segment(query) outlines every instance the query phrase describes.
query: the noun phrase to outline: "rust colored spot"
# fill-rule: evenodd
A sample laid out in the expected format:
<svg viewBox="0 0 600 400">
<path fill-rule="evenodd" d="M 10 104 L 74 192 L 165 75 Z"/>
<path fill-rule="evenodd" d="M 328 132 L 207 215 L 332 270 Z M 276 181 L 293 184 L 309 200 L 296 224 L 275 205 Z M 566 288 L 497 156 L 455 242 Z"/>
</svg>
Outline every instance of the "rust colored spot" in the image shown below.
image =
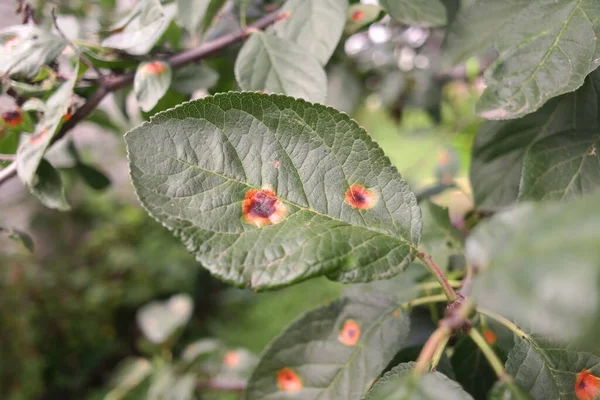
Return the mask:
<svg viewBox="0 0 600 400">
<path fill-rule="evenodd" d="M 483 336 L 485 340 L 488 344 L 493 345 L 497 342 L 497 336 L 492 330 L 488 329 L 484 329 L 483 332 Z"/>
<path fill-rule="evenodd" d="M 345 194 L 345 199 L 348 204 L 354 208 L 363 209 L 370 209 L 376 204 L 377 200 L 377 196 L 375 192 L 369 189 L 366 189 L 363 185 L 357 184 L 352 184 Z"/>
<path fill-rule="evenodd" d="M 223 362 L 226 366 L 230 367 L 234 367 L 238 365 L 240 362 L 241 356 L 240 358 L 240 353 L 236 351 L 229 351 L 227 352 L 226 352 L 223 358 Z"/>
<path fill-rule="evenodd" d="M 68 121 L 72 116 L 72 113 L 69 111 L 64 115 L 63 120 L 64 122 Z"/>
<path fill-rule="evenodd" d="M 164 63 L 160 61 L 153 61 L 148 63 L 141 67 L 141 70 L 142 74 L 147 75 L 158 75 L 162 73 L 167 69 L 167 65 Z"/>
<path fill-rule="evenodd" d="M 600 396 L 600 378 L 593 375 L 589 369 L 585 369 L 576 375 L 575 389 L 575 393 L 578 400 L 597 400 Z"/>
<path fill-rule="evenodd" d="M 286 207 L 280 199 L 276 195 L 273 189 L 267 186 L 260 189 L 251 189 L 246 193 L 245 198 L 242 204 L 242 212 L 245 219 L 248 223 L 253 224 L 259 227 L 276 224 L 282 221 L 285 217 L 287 211 Z"/>
<path fill-rule="evenodd" d="M 299 391 L 302 387 L 302 381 L 298 374 L 291 369 L 287 367 L 279 370 L 276 372 L 278 387 L 282 390 L 288 392 L 294 392 Z"/>
<path fill-rule="evenodd" d="M 34 133 L 29 139 L 30 143 L 32 144 L 36 144 L 43 140 L 46 135 L 47 137 L 48 131 L 46 128 L 44 128 L 38 132 Z"/>
<path fill-rule="evenodd" d="M 362 10 L 357 10 L 353 12 L 352 13 L 350 18 L 354 21 L 359 21 L 363 19 L 365 15 L 365 12 Z"/>
<path fill-rule="evenodd" d="M 279 169 L 281 164 L 280 165 L 280 161 L 276 160 L 274 160 L 273 163 L 272 163 L 275 168 Z"/>
<path fill-rule="evenodd" d="M 401 316 L 401 309 L 399 308 L 394 311 L 394 316 L 398 318 Z"/>
<path fill-rule="evenodd" d="M 338 340 L 343 344 L 349 346 L 353 346 L 357 343 L 360 338 L 361 333 L 360 328 L 357 322 L 353 320 L 349 319 L 345 321 L 343 326 L 338 336 Z"/>
<path fill-rule="evenodd" d="M 2 119 L 7 126 L 12 126 L 10 127 L 18 126 L 23 120 L 23 115 L 20 109 L 18 107 L 17 109 L 5 112 L 2 115 Z"/>
</svg>

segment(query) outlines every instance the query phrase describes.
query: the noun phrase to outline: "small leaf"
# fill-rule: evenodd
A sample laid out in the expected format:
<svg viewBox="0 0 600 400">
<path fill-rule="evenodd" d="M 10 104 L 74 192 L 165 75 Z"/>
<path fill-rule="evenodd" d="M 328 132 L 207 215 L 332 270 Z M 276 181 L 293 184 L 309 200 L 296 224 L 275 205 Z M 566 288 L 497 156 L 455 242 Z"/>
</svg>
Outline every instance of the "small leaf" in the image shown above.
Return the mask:
<svg viewBox="0 0 600 400">
<path fill-rule="evenodd" d="M 249 400 L 292 396 L 299 399 L 358 399 L 365 393 L 370 384 L 404 344 L 409 329 L 408 318 L 399 309 L 394 299 L 372 294 L 353 298 L 344 298 L 306 314 L 294 322 L 277 338 L 270 344 L 249 381 L 245 398 Z"/>
<path fill-rule="evenodd" d="M 34 183 L 29 188 L 32 194 L 36 196 L 46 207 L 52 208 L 61 211 L 67 211 L 71 209 L 66 199 L 62 182 L 59 172 L 48 162 L 44 159 L 42 159 L 35 175 Z"/>
<path fill-rule="evenodd" d="M 198 33 L 210 4 L 212 0 L 177 0 L 177 18 L 190 35 L 194 36 Z"/>
<path fill-rule="evenodd" d="M 469 261 L 480 270 L 474 282 L 473 293 L 478 304 L 527 326 L 534 332 L 585 345 L 587 339 L 596 336 L 600 330 L 600 268 L 600 228 L 600 215 L 597 211 L 600 196 L 597 194 L 565 203 L 524 204 L 508 212 L 497 214 L 489 220 L 480 223 L 467 241 L 466 250 Z"/>
<path fill-rule="evenodd" d="M 144 335 L 149 341 L 155 344 L 162 344 L 179 328 L 187 324 L 191 317 L 193 309 L 193 302 L 190 296 L 186 294 L 180 294 L 171 297 L 166 302 L 159 302 L 155 301 L 148 304 L 141 308 L 136 315 L 138 324 Z"/>
<path fill-rule="evenodd" d="M 342 36 L 345 22 L 345 17 L 348 6 L 348 0 L 289 0 L 282 6 L 282 12 L 288 12 L 290 16 L 276 23 L 273 27 L 274 33 L 279 37 L 298 44 L 302 48 L 307 50 L 321 65 L 326 65 Z"/>
<path fill-rule="evenodd" d="M 446 25 L 447 19 L 446 8 L 440 0 L 421 0 L 417 2 L 413 0 L 379 0 L 380 5 L 393 18 L 408 25 L 419 25 L 425 27 L 434 27 Z"/>
<path fill-rule="evenodd" d="M 281 93 L 296 97 L 300 97 L 311 101 L 320 102 L 324 100 L 326 96 L 327 80 L 325 72 L 317 60 L 296 44 L 269 34 L 255 32 L 246 42 L 238 55 L 235 66 L 235 74 L 237 82 L 243 90 L 262 91 L 266 92 Z"/>
<path fill-rule="evenodd" d="M 96 190 L 103 190 L 110 186 L 111 182 L 107 176 L 97 169 L 91 166 L 79 162 L 76 166 L 77 171 L 87 185 Z"/>
<path fill-rule="evenodd" d="M 60 37 L 52 34 L 34 25 L 20 25 L 7 28 L 0 31 L 0 57 L 2 61 L 0 64 L 0 76 L 21 74 L 31 78 L 35 77 L 42 66 L 56 58 L 66 46 L 68 44 Z"/>
<path fill-rule="evenodd" d="M 48 99 L 45 105 L 45 111 L 35 130 L 34 134 L 27 139 L 19 148 L 17 154 L 17 171 L 20 179 L 29 186 L 33 185 L 36 171 L 43 157 L 45 152 L 68 111 L 71 104 L 71 97 L 73 93 L 73 89 L 77 78 L 78 62 L 77 61 L 67 73 L 69 77 Z"/>
<path fill-rule="evenodd" d="M 232 92 L 192 101 L 155 116 L 152 120 L 126 134 L 133 184 L 140 199 L 151 215 L 177 234 L 203 265 L 220 278 L 237 285 L 263 289 L 279 287 L 324 274 L 344 282 L 361 282 L 388 278 L 402 271 L 415 256 L 421 229 L 420 212 L 414 195 L 376 143 L 350 117 L 333 109 L 285 96 Z M 352 187 L 362 187 L 366 195 L 348 199 Z M 366 210 L 367 200 L 372 207 Z"/>
<path fill-rule="evenodd" d="M 556 343 L 534 338 L 521 341 L 509 355 L 506 365 L 507 372 L 514 377 L 514 381 L 535 400 L 559 399 L 557 400 L 569 399 L 590 400 L 595 399 L 600 392 L 600 364 L 600 358 L 590 353 L 569 350 Z M 595 393 L 596 396 L 584 396 L 583 393 Z M 511 397 L 517 399 L 526 399 L 530 397 Z M 585 379 L 577 379 L 584 374 L 586 375 Z"/>
<path fill-rule="evenodd" d="M 600 116 L 597 106 L 600 102 L 600 69 L 589 75 L 583 87 L 574 92 L 552 100 L 535 113 L 516 120 L 486 123 L 477 135 L 473 148 L 473 159 L 470 172 L 475 201 L 483 209 L 499 209 L 518 200 L 567 199 L 592 193 L 600 187 L 600 176 L 597 171 L 600 160 L 600 141 L 597 133 L 600 129 Z"/>
<path fill-rule="evenodd" d="M 171 83 L 172 72 L 168 63 L 160 61 L 152 61 L 139 64 L 134 79 L 134 91 L 139 104 L 143 111 L 150 111 L 166 93 Z"/>
<path fill-rule="evenodd" d="M 18 242 L 22 244 L 29 252 L 34 253 L 34 241 L 28 233 L 12 228 L 4 228 L 0 226 L 0 232 L 6 234 L 9 238 Z"/>
<path fill-rule="evenodd" d="M 209 89 L 217 83 L 219 78 L 219 73 L 215 70 L 205 65 L 188 65 L 174 72 L 172 84 L 172 88 L 181 93 L 187 94 L 191 94 L 200 89 Z"/>
<path fill-rule="evenodd" d="M 141 0 L 127 20 L 124 28 L 116 27 L 123 30 L 108 37 L 102 42 L 102 46 L 124 50 L 130 54 L 137 55 L 147 54 L 160 38 L 167 29 L 176 12 L 175 4 L 170 4 L 163 7 L 158 0 Z"/>
<path fill-rule="evenodd" d="M 353 4 L 348 8 L 346 26 L 345 24 L 344 33 L 348 34 L 352 34 L 358 31 L 363 27 L 377 20 L 382 11 L 382 10 L 379 6 L 371 4 Z"/>
<path fill-rule="evenodd" d="M 413 362 L 400 364 L 389 371 L 380 379 L 374 384 L 363 400 L 438 400 L 442 399 L 447 400 L 472 400 L 473 398 L 461 388 L 459 384 L 453 381 L 440 372 L 433 372 L 420 377 L 415 376 L 411 373 L 416 363 Z"/>
<path fill-rule="evenodd" d="M 482 50 L 491 45 L 497 49 L 499 57 L 488 69 L 485 74 L 486 89 L 477 105 L 477 112 L 486 119 L 510 119 L 520 117 L 535 111 L 551 98 L 574 90 L 581 86 L 586 76 L 600 65 L 600 45 L 596 39 L 600 34 L 600 26 L 597 22 L 600 12 L 597 0 L 580 0 L 536 1 L 514 0 L 507 1 L 483 0 L 461 10 L 454 24 L 450 27 L 447 39 L 447 52 L 453 62 L 471 54 L 462 49 Z"/>
</svg>

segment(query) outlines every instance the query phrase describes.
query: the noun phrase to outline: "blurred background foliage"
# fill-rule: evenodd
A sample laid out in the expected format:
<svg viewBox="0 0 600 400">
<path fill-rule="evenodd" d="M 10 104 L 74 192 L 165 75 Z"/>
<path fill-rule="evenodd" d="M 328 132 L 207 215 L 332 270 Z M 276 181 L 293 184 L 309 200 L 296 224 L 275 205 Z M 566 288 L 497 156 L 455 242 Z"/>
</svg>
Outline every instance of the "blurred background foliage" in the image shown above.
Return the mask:
<svg viewBox="0 0 600 400">
<path fill-rule="evenodd" d="M 97 191 L 77 168 L 67 144 L 53 152 L 67 185 L 72 212 L 61 213 L 39 206 L 15 185 L 0 193 L 0 222 L 5 226 L 16 226 L 34 236 L 35 250 L 32 254 L 18 243 L 0 237 L 0 392 L 3 400 L 153 398 L 148 393 L 159 395 L 161 384 L 186 391 L 186 374 L 195 373 L 202 378 L 234 373 L 241 380 L 254 359 L 283 327 L 302 313 L 338 297 L 345 288 L 322 277 L 276 292 L 256 294 L 226 286 L 212 278 L 168 231 L 152 220 L 138 205 L 128 181 L 121 133 L 151 114 L 190 98 L 190 94 L 171 90 L 149 114 L 141 114 L 127 90 L 105 103 L 91 121 L 72 135 L 80 158 L 109 176 L 112 185 Z M 345 35 L 327 67 L 329 82 L 328 103 L 350 114 L 376 139 L 416 193 L 449 207 L 452 220 L 460 226 L 462 216 L 472 207 L 467 175 L 471 144 L 480 123 L 472 108 L 482 89 L 476 65 L 458 78 L 439 75 L 436 64 L 444 29 L 427 29 L 399 24 L 385 18 L 363 29 Z M 92 32 L 104 32 L 133 2 L 65 0 L 35 4 L 40 14 L 57 5 L 60 15 L 66 15 L 83 38 Z M 165 301 L 175 294 L 187 294 L 194 308 L 190 316 L 164 344 L 149 343 L 135 315 L 151 301 Z M 201 82 L 192 97 L 236 89 L 232 66 L 239 47 L 231 48 L 213 57 L 204 64 L 211 78 Z M 232 4 L 201 41 L 238 28 L 239 0 Z M 173 52 L 196 44 L 175 26 L 167 31 L 157 51 Z M 250 20 L 273 8 L 273 1 L 252 0 L 244 2 Z M 213 392 L 206 387 L 201 398 L 236 399 L 239 394 Z M 446 1 L 451 16 L 460 1 Z M 229 2 L 213 0 L 215 10 Z M 11 103 L 1 102 L 2 112 L 11 108 Z M 199 353 L 192 357 L 194 342 Z M 203 386 L 201 378 L 192 384 Z M 168 398 L 189 398 L 172 394 Z"/>
</svg>

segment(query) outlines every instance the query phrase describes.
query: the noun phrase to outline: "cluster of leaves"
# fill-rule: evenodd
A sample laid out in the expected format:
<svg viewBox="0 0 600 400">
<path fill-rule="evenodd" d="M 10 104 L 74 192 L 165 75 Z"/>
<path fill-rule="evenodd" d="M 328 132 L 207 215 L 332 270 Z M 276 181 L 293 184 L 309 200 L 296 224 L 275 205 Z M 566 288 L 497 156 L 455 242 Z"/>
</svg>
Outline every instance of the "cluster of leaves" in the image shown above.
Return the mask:
<svg viewBox="0 0 600 400">
<path fill-rule="evenodd" d="M 600 57 L 600 5 L 594 0 L 379 1 L 379 6 L 341 0 L 288 0 L 258 28 L 246 28 L 246 18 L 273 6 L 270 2 L 239 1 L 225 4 L 217 18 L 220 1 L 142 1 L 122 20 L 111 26 L 99 49 L 80 47 L 33 24 L 0 32 L 0 43 L 8 61 L 1 72 L 8 77 L 5 90 L 32 96 L 6 122 L 1 151 L 16 152 L 16 170 L 21 180 L 47 207 L 68 210 L 59 173 L 43 158 L 47 149 L 68 125 L 75 92 L 88 99 L 81 85 L 89 64 L 96 70 L 98 91 L 118 90 L 131 81 L 139 106 L 149 120 L 125 134 L 131 179 L 144 209 L 175 235 L 211 274 L 230 284 L 259 291 L 277 289 L 319 276 L 350 285 L 346 295 L 295 320 L 266 349 L 250 375 L 236 375 L 246 387 L 245 398 L 446 399 L 596 399 L 600 394 L 598 349 L 592 341 L 600 331 L 600 270 L 598 188 L 600 182 L 598 68 Z M 413 83 L 436 82 L 415 95 L 434 118 L 440 118 L 440 81 L 456 72 L 452 67 L 465 62 L 478 63 L 490 48 L 495 58 L 482 75 L 485 88 L 475 109 L 486 120 L 475 139 L 470 174 L 475 203 L 473 213 L 457 229 L 446 210 L 415 195 L 376 142 L 348 115 L 324 105 L 328 89 L 326 68 L 344 35 L 372 33 L 383 23 L 394 26 L 412 25 L 441 42 L 440 67 L 446 71 L 414 74 Z M 199 376 L 219 380 L 220 370 L 208 367 L 203 357 L 218 348 L 203 341 L 182 355 L 182 363 L 154 363 L 139 358 L 126 371 L 108 398 L 141 389 L 140 395 L 191 398 Z M 190 40 L 203 40 L 207 54 L 241 28 L 246 40 L 230 65 L 241 92 L 218 93 L 161 111 L 215 84 L 219 76 L 203 66 L 184 66 L 184 60 L 197 61 L 190 52 L 160 57 L 180 50 L 177 24 L 185 29 Z M 181 299 L 175 297 L 166 304 L 153 304 L 140 311 L 137 319 L 147 339 L 162 350 L 189 315 L 172 315 Z M 393 94 L 391 102 L 401 116 L 406 96 Z M 424 324 L 417 306 L 428 305 L 431 317 Z M 421 275 L 423 263 L 440 283 Z M 105 77 L 103 70 L 124 70 L 121 75 Z M 227 16 L 241 16 L 233 31 Z M 434 303 L 448 302 L 443 317 Z M 31 133 L 18 145 L 22 131 Z M 375 67 L 367 73 L 384 75 Z M 395 64 L 403 67 L 402 53 Z"/>
</svg>

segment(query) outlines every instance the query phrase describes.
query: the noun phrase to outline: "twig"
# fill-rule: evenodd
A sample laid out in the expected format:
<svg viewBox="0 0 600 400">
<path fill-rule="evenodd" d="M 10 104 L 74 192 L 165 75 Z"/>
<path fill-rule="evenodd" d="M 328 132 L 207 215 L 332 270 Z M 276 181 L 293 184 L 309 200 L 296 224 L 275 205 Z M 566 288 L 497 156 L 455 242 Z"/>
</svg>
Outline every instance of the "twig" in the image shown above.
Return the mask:
<svg viewBox="0 0 600 400">
<path fill-rule="evenodd" d="M 278 11 L 274 11 L 248 26 L 247 29 L 231 33 L 187 51 L 175 55 L 168 60 L 172 69 L 176 69 L 188 64 L 196 62 L 215 53 L 224 48 L 239 41 L 246 39 L 252 30 L 261 30 L 289 15 Z M 65 136 L 67 132 L 88 116 L 108 94 L 124 87 L 132 83 L 134 76 L 133 71 L 119 75 L 109 75 L 105 77 L 104 82 L 100 85 L 96 91 L 73 115 L 61 128 L 53 138 L 50 144 L 53 144 Z M 14 162 L 0 171 L 0 185 L 17 175 L 16 174 L 16 163 Z"/>
<path fill-rule="evenodd" d="M 499 358 L 494 351 L 485 340 L 483 336 L 476 329 L 472 329 L 469 331 L 469 335 L 482 352 L 486 358 L 492 368 L 498 377 L 500 381 L 505 382 L 510 382 L 511 378 L 505 371 L 504 366 L 502 362 Z"/>
<path fill-rule="evenodd" d="M 447 336 L 438 344 L 438 346 L 432 358 L 431 365 L 431 369 L 432 371 L 436 371 L 440 361 L 448 342 L 450 338 L 451 337 Z"/>
<path fill-rule="evenodd" d="M 520 328 L 513 322 L 506 318 L 490 310 L 486 309 L 482 307 L 477 307 L 476 311 L 479 313 L 496 321 L 503 325 L 510 330 L 515 334 L 522 339 L 528 339 L 530 335 L 528 334 Z"/>
<path fill-rule="evenodd" d="M 456 292 L 454 290 L 447 279 L 444 274 L 434 261 L 430 255 L 423 252 L 418 252 L 418 258 L 422 260 L 431 272 L 441 284 L 443 290 L 447 297 L 450 302 L 454 302 L 457 298 Z"/>
</svg>

